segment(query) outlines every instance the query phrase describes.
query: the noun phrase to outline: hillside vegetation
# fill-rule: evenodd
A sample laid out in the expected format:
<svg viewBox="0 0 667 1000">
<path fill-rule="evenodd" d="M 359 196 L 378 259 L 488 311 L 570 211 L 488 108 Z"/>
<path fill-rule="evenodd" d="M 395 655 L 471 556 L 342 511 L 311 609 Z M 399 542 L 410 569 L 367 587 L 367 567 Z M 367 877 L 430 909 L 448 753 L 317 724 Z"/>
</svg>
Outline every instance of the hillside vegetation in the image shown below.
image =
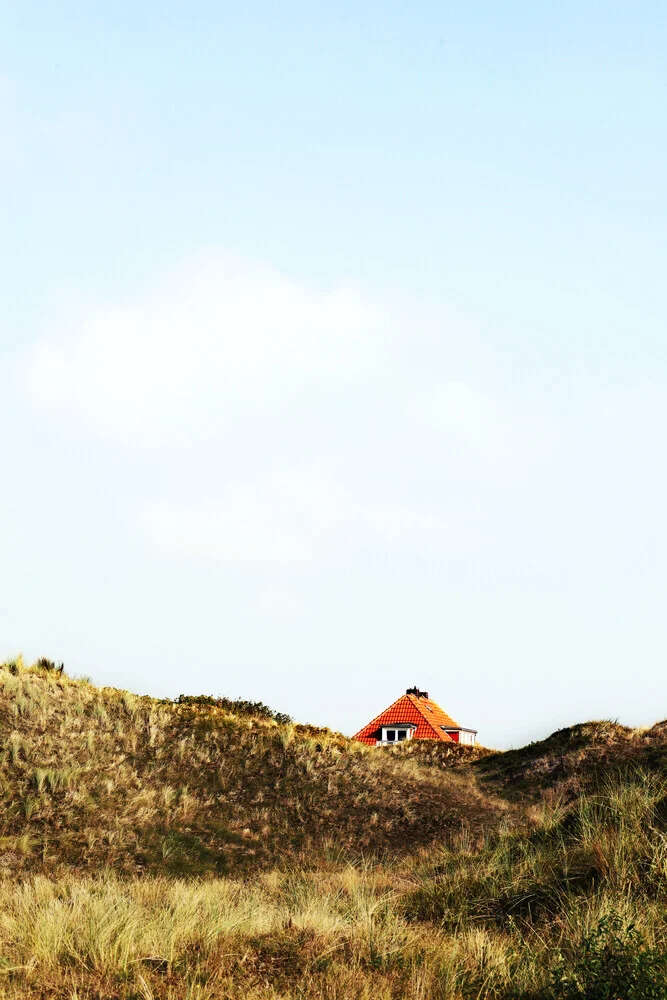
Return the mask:
<svg viewBox="0 0 667 1000">
<path fill-rule="evenodd" d="M 667 720 L 647 729 L 635 730 L 611 720 L 579 724 L 556 732 L 547 738 L 523 748 L 487 756 L 475 769 L 484 786 L 515 799 L 542 799 L 556 795 L 572 800 L 583 791 L 596 787 L 601 778 L 612 773 L 619 774 L 634 770 L 663 774 L 667 772 Z"/>
<path fill-rule="evenodd" d="M 3 747 L 0 780 L 4 866 L 15 871 L 52 872 L 64 868 L 198 875 L 243 872 L 295 858 L 305 861 L 328 843 L 337 850 L 390 855 L 442 840 L 464 823 L 478 832 L 518 818 L 520 811 L 503 799 L 479 792 L 473 779 L 451 772 L 444 777 L 407 757 L 379 753 L 330 731 L 276 721 L 268 711 L 235 713 L 211 699 L 161 701 L 70 679 L 46 666 L 25 670 L 19 661 L 0 670 L 0 737 Z"/>
<path fill-rule="evenodd" d="M 69 679 L 46 662 L 29 670 L 19 661 L 0 667 L 0 879 L 0 998 L 264 1000 L 463 1000 L 486 996 L 504 1000 L 648 1000 L 667 997 L 667 793 L 664 724 L 639 733 L 611 723 L 591 723 L 571 728 L 521 750 L 501 754 L 423 743 L 376 751 L 331 732 L 291 723 L 260 706 L 202 699 L 158 701 Z"/>
</svg>

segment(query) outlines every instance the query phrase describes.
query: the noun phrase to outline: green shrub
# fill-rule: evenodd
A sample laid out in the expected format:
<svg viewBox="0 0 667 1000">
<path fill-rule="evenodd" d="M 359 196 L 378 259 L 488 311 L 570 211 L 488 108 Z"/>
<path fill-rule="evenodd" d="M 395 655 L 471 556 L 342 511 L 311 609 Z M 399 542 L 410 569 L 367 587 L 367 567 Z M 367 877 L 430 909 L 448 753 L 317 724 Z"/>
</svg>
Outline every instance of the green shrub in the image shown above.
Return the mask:
<svg viewBox="0 0 667 1000">
<path fill-rule="evenodd" d="M 659 1000 L 667 999 L 667 956 L 657 949 L 648 948 L 634 925 L 626 925 L 617 917 L 606 917 L 601 920 L 595 930 L 585 937 L 572 965 L 562 959 L 553 974 L 553 984 L 548 1000 Z"/>
<path fill-rule="evenodd" d="M 275 720 L 278 724 L 287 725 L 293 721 L 289 715 L 275 711 L 263 703 L 250 701 L 243 699 L 230 699 L 226 697 L 215 697 L 208 695 L 202 695 L 194 696 L 181 694 L 175 700 L 176 704 L 193 706 L 216 707 L 237 715 L 244 715 Z"/>
</svg>

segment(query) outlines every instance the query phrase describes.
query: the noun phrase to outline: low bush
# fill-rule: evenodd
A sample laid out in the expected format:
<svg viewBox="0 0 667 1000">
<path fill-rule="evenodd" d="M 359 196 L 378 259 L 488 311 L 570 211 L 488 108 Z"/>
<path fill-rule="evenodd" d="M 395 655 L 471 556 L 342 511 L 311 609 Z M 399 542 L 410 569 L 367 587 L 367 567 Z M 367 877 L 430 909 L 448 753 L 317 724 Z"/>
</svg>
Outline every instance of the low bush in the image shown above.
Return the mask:
<svg viewBox="0 0 667 1000">
<path fill-rule="evenodd" d="M 250 701 L 243 699 L 230 699 L 222 696 L 216 697 L 205 695 L 194 696 L 181 694 L 175 699 L 175 703 L 182 705 L 219 708 L 232 714 L 272 720 L 282 725 L 290 724 L 293 720 L 289 715 L 275 711 L 263 703 Z"/>
<path fill-rule="evenodd" d="M 661 950 L 647 946 L 643 937 L 635 925 L 626 925 L 619 916 L 607 916 L 602 918 L 595 929 L 584 938 L 581 945 L 570 959 L 561 959 L 553 974 L 553 983 L 548 996 L 549 1000 L 664 1000 L 667 996 L 667 955 Z"/>
</svg>

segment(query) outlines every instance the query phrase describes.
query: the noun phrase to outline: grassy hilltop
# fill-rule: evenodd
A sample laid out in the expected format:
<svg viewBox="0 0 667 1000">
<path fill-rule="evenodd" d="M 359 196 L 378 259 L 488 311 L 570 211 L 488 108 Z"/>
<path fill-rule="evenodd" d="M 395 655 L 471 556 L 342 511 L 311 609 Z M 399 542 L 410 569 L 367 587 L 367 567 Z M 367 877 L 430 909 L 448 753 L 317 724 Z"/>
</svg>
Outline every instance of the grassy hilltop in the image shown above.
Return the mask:
<svg viewBox="0 0 667 1000">
<path fill-rule="evenodd" d="M 478 832 L 519 816 L 517 808 L 451 773 L 444 777 L 412 759 L 379 753 L 327 730 L 276 722 L 271 712 L 252 714 L 252 706 L 241 705 L 242 715 L 199 698 L 179 703 L 157 700 L 66 678 L 50 667 L 25 670 L 20 662 L 0 671 L 0 730 L 4 744 L 2 783 L 5 863 L 15 871 L 61 872 L 64 868 L 88 871 L 110 868 L 128 874 L 212 875 L 247 872 L 295 859 L 307 864 L 329 841 L 333 849 L 389 855 L 438 841 L 466 821 Z"/>
<path fill-rule="evenodd" d="M 507 754 L 418 742 L 378 752 L 326 730 L 295 724 L 261 706 L 202 699 L 176 703 L 137 696 L 62 676 L 47 662 L 27 668 L 20 660 L 0 666 L 0 998 L 190 998 L 434 1000 L 479 997 L 567 1000 L 667 997 L 667 971 L 663 957 L 667 940 L 667 724 L 636 732 L 613 723 L 587 723 Z"/>
</svg>

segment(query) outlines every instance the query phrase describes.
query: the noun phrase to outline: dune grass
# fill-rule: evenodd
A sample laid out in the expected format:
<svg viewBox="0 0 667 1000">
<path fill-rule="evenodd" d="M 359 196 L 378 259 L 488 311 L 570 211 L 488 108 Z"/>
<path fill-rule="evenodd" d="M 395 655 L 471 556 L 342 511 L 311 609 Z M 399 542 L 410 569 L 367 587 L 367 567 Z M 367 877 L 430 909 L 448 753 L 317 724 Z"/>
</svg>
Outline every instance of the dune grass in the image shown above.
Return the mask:
<svg viewBox="0 0 667 1000">
<path fill-rule="evenodd" d="M 587 941 L 605 919 L 614 918 L 623 937 L 633 927 L 633 953 L 664 952 L 667 941 L 667 846 L 663 810 L 666 786 L 656 777 L 637 774 L 609 782 L 570 810 L 557 805 L 544 810 L 528 836 L 517 831 L 495 832 L 480 849 L 465 839 L 389 863 L 378 859 L 350 863 L 331 850 L 323 852 L 316 866 L 265 871 L 245 879 L 221 878 L 188 880 L 151 876 L 123 878 L 108 872 L 96 875 L 30 876 L 19 882 L 7 879 L 0 883 L 0 997 L 38 996 L 91 997 L 306 998 L 419 998 L 423 1000 L 462 1000 L 469 997 L 528 998 L 565 996 L 563 983 L 575 982 Z M 560 967 L 561 993 L 553 992 Z"/>
<path fill-rule="evenodd" d="M 667 984 L 667 788 L 659 727 L 635 736 L 606 723 L 579 727 L 504 758 L 416 751 L 376 753 L 337 734 L 294 724 L 272 714 L 235 716 L 223 702 L 165 703 L 69 679 L 47 665 L 29 669 L 17 660 L 0 672 L 0 1000 L 59 998 L 66 1000 L 293 1000 L 467 1000 L 486 997 L 503 1000 L 666 1000 Z M 540 775 L 521 800 L 513 787 L 503 796 L 506 772 L 528 779 Z"/>
<path fill-rule="evenodd" d="M 479 790 L 472 774 L 442 773 L 406 756 L 376 753 L 332 731 L 294 724 L 284 716 L 244 701 L 241 714 L 235 716 L 227 699 L 185 699 L 162 701 L 71 679 L 41 665 L 29 668 L 18 659 L 0 669 L 0 835 L 24 843 L 8 858 L 16 873 L 58 872 L 64 867 L 94 871 L 108 866 L 128 874 L 216 875 L 245 873 L 274 865 L 277 857 L 302 861 L 316 854 L 323 840 L 333 840 L 355 853 L 396 854 L 438 841 L 468 821 L 480 831 L 521 814 L 502 798 Z"/>
</svg>

